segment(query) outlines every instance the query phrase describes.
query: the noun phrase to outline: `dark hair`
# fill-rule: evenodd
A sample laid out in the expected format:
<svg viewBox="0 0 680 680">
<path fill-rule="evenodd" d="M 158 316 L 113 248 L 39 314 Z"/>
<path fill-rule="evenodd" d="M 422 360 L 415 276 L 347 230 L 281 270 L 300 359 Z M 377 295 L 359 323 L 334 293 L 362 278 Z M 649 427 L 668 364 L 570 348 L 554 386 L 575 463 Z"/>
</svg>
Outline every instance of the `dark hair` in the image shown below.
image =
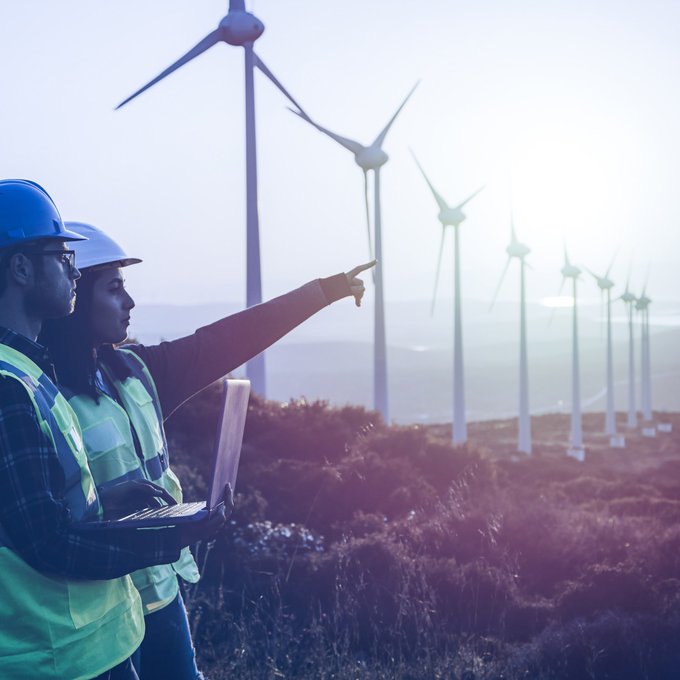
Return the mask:
<svg viewBox="0 0 680 680">
<path fill-rule="evenodd" d="M 117 356 L 112 345 L 95 346 L 91 324 L 93 290 L 99 271 L 81 271 L 81 278 L 77 281 L 75 310 L 71 315 L 63 318 L 44 320 L 38 342 L 48 349 L 55 368 L 59 385 L 72 393 L 90 395 L 98 404 L 99 395 L 95 385 L 95 378 L 98 357 L 102 359 L 113 371 L 117 378 L 123 380 L 131 374 L 124 362 Z"/>
</svg>

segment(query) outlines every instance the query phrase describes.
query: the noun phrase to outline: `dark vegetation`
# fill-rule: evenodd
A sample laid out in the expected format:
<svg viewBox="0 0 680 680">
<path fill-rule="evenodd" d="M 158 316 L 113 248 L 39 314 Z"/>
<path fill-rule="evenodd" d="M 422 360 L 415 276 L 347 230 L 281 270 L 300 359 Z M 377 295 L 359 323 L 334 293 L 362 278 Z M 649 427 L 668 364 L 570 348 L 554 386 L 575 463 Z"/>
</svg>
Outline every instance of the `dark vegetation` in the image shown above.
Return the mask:
<svg viewBox="0 0 680 680">
<path fill-rule="evenodd" d="M 672 679 L 680 676 L 680 419 L 666 413 L 676 432 L 647 440 L 630 436 L 626 451 L 607 449 L 604 437 L 591 436 L 588 460 L 583 464 L 562 456 L 569 426 L 565 416 L 543 416 L 533 420 L 537 454 L 530 459 L 513 455 L 514 424 L 510 421 L 473 425 L 470 446 L 451 447 L 446 428 L 386 427 L 376 414 L 354 406 L 335 410 L 322 403 L 294 402 L 283 404 L 251 399 L 234 512 L 224 537 L 198 550 L 205 578 L 186 594 L 200 661 L 211 678 L 466 679 Z M 173 462 L 190 499 L 203 496 L 217 413 L 217 393 L 210 388 L 186 404 L 167 424 Z M 586 420 L 586 431 L 600 430 L 602 415 Z"/>
</svg>

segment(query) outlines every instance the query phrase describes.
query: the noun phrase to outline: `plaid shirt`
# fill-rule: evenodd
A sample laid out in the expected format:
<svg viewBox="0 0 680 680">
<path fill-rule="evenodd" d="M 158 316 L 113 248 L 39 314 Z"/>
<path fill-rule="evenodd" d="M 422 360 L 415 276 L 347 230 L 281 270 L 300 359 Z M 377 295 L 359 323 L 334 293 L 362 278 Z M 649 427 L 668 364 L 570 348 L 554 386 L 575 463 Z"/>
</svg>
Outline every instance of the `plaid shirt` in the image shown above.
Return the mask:
<svg viewBox="0 0 680 680">
<path fill-rule="evenodd" d="M 35 569 L 69 578 L 88 579 L 108 579 L 117 577 L 148 566 L 173 562 L 179 559 L 179 535 L 175 528 L 154 531 L 116 530 L 78 533 L 71 525 L 69 509 L 64 499 L 64 474 L 52 441 L 42 432 L 36 411 L 24 387 L 14 378 L 0 376 L 0 528 L 4 541 Z M 16 332 L 0 327 L 0 342 L 24 354 L 33 361 L 54 381 L 54 369 L 44 347 Z"/>
</svg>

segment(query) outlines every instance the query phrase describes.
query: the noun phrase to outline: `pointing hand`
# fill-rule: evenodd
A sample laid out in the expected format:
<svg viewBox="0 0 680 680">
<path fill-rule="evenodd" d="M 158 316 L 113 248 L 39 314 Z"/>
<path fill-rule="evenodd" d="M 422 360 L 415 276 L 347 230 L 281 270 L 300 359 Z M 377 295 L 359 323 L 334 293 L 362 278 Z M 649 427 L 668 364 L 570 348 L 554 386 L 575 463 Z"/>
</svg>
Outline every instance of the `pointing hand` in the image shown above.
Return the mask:
<svg viewBox="0 0 680 680">
<path fill-rule="evenodd" d="M 361 304 L 361 300 L 365 291 L 365 287 L 362 279 L 358 278 L 358 274 L 375 266 L 377 260 L 372 261 L 355 267 L 345 274 L 347 278 L 351 291 L 351 292 L 355 299 L 355 303 L 358 308 Z"/>
</svg>

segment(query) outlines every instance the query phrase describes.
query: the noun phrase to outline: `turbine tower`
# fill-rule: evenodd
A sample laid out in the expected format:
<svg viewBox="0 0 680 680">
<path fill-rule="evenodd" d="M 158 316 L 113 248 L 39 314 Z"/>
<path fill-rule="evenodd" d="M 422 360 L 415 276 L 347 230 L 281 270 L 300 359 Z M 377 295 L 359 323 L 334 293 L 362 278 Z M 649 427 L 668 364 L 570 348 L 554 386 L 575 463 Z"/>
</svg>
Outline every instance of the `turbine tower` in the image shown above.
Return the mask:
<svg viewBox="0 0 680 680">
<path fill-rule="evenodd" d="M 380 412 L 385 422 L 389 422 L 389 409 L 387 367 L 387 353 L 384 302 L 381 211 L 380 190 L 380 170 L 390 157 L 381 149 L 386 136 L 398 115 L 417 87 L 416 83 L 381 132 L 369 146 L 365 146 L 355 141 L 332 132 L 318 124 L 313 120 L 296 104 L 298 110 L 290 109 L 298 116 L 354 154 L 355 161 L 364 173 L 364 193 L 370 258 L 378 260 L 374 270 L 374 281 L 376 290 L 375 301 L 374 342 L 374 408 Z M 374 235 L 375 255 L 371 236 L 370 213 L 368 198 L 368 171 L 373 171 L 374 179 Z"/>
<path fill-rule="evenodd" d="M 599 276 L 589 270 L 588 271 L 595 280 L 602 296 L 606 296 L 607 345 L 606 354 L 606 400 L 605 433 L 610 436 L 610 444 L 612 447 L 621 448 L 625 445 L 625 441 L 623 437 L 616 432 L 616 422 L 614 398 L 613 360 L 612 337 L 611 308 L 611 293 L 614 283 L 609 277 L 610 272 L 613 265 L 613 259 L 603 277 Z"/>
<path fill-rule="evenodd" d="M 257 204 L 257 180 L 255 110 L 253 73 L 255 67 L 259 68 L 295 106 L 300 107 L 254 52 L 253 44 L 264 31 L 264 24 L 251 13 L 245 11 L 244 0 L 230 0 L 228 13 L 220 22 L 217 28 L 200 41 L 187 53 L 157 76 L 118 105 L 117 110 L 163 79 L 219 42 L 245 48 L 245 88 L 247 219 L 247 262 L 246 305 L 250 307 L 262 302 L 259 227 Z M 266 392 L 266 380 L 264 354 L 260 353 L 246 364 L 246 372 L 254 391 L 264 396 Z"/>
<path fill-rule="evenodd" d="M 532 454 L 531 427 L 529 404 L 526 317 L 525 281 L 526 257 L 530 252 L 529 247 L 517 240 L 515 230 L 513 217 L 511 212 L 510 222 L 511 226 L 511 241 L 506 250 L 508 257 L 492 300 L 491 309 L 494 305 L 512 258 L 518 258 L 520 265 L 520 350 L 519 373 L 519 412 L 518 451 Z"/>
<path fill-rule="evenodd" d="M 467 430 L 465 410 L 462 323 L 460 268 L 459 228 L 466 217 L 463 207 L 477 195 L 484 187 L 478 189 L 461 203 L 453 207 L 449 206 L 435 189 L 412 151 L 415 161 L 430 189 L 439 207 L 438 218 L 442 226 L 442 230 L 431 310 L 433 313 L 447 227 L 452 227 L 454 234 L 454 346 L 453 378 L 453 411 L 452 440 L 454 444 L 460 444 L 467 441 Z"/>
<path fill-rule="evenodd" d="M 572 404 L 570 446 L 566 454 L 580 461 L 585 460 L 585 452 L 583 444 L 582 422 L 580 388 L 580 375 L 578 329 L 577 283 L 582 270 L 570 263 L 567 251 L 565 246 L 564 253 L 565 264 L 561 270 L 562 278 L 561 291 L 567 278 L 572 279 L 573 295 L 572 346 Z"/>
<path fill-rule="evenodd" d="M 637 426 L 637 416 L 635 386 L 635 368 L 634 345 L 634 329 L 633 325 L 634 309 L 636 298 L 629 290 L 629 282 L 627 282 L 625 290 L 619 299 L 623 301 L 627 308 L 628 314 L 629 345 L 628 350 L 629 367 L 628 374 L 628 404 L 627 427 L 634 430 Z"/>
<path fill-rule="evenodd" d="M 646 294 L 646 284 L 642 293 L 635 303 L 635 310 L 640 312 L 641 350 L 640 364 L 641 370 L 641 399 L 640 401 L 643 424 L 643 428 L 642 432 L 643 436 L 652 437 L 656 435 L 656 430 L 653 424 L 653 417 L 651 399 L 651 360 L 649 326 L 649 306 L 652 301 Z"/>
</svg>

